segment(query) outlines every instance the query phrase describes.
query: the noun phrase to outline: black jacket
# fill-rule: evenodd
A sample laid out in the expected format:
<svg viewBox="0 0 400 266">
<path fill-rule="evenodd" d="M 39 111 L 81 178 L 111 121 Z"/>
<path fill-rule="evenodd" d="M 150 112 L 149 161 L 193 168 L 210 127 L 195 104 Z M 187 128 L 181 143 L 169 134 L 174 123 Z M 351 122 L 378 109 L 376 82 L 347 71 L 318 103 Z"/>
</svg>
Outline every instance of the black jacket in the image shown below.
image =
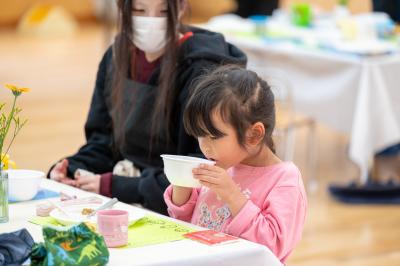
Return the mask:
<svg viewBox="0 0 400 266">
<path fill-rule="evenodd" d="M 111 106 L 112 56 L 112 48 L 105 53 L 99 67 L 95 88 L 85 128 L 87 143 L 74 155 L 67 157 L 69 161 L 68 176 L 72 177 L 77 168 L 87 169 L 97 174 L 112 172 L 114 166 L 120 159 L 127 159 L 133 162 L 141 171 L 141 177 L 133 178 L 113 175 L 112 180 L 112 196 L 117 198 L 121 201 L 129 203 L 140 203 L 145 207 L 161 213 L 166 213 L 166 206 L 163 199 L 163 193 L 169 183 L 163 172 L 163 164 L 159 154 L 193 155 L 200 152 L 196 139 L 190 136 L 185 132 L 182 119 L 185 104 L 188 98 L 192 82 L 206 70 L 221 64 L 246 64 L 246 56 L 238 49 L 225 41 L 224 37 L 220 34 L 195 28 L 190 28 L 194 35 L 182 43 L 179 54 L 176 79 L 176 85 L 179 90 L 173 109 L 173 130 L 169 143 L 164 136 L 160 136 L 158 142 L 152 146 L 151 153 L 149 155 L 151 117 L 156 95 L 156 88 L 158 81 L 159 68 L 155 70 L 147 84 L 142 84 L 126 79 L 124 91 L 125 95 L 124 99 L 126 106 L 133 108 L 127 117 L 128 121 L 125 130 L 126 144 L 122 147 L 118 147 L 119 156 L 114 155 L 112 148 L 113 134 L 111 126 Z"/>
</svg>

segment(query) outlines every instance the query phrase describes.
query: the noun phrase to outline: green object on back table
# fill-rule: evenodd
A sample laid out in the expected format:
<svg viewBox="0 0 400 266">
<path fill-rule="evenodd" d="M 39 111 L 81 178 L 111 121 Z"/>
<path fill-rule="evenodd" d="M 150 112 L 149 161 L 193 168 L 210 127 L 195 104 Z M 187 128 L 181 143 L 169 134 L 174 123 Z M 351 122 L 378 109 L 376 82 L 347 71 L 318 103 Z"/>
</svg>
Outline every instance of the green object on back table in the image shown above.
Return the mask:
<svg viewBox="0 0 400 266">
<path fill-rule="evenodd" d="M 305 3 L 297 3 L 292 5 L 291 10 L 291 20 L 294 25 L 302 27 L 307 27 L 311 26 L 312 20 L 312 10 L 310 5 Z"/>
<path fill-rule="evenodd" d="M 86 266 L 103 265 L 107 264 L 109 257 L 109 253 L 102 236 L 95 232 L 91 227 L 84 223 L 82 223 L 65 229 L 58 227 L 44 227 L 43 230 L 44 243 L 35 244 L 32 250 L 31 257 L 31 266 L 71 266 L 84 265 Z"/>
</svg>

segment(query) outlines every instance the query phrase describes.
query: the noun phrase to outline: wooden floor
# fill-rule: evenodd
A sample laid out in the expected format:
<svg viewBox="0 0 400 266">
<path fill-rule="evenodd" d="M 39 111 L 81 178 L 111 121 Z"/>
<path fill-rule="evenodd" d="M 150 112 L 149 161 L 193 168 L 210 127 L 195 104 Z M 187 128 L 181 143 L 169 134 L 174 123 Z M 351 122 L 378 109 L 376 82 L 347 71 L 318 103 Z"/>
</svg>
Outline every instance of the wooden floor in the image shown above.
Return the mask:
<svg viewBox="0 0 400 266">
<path fill-rule="evenodd" d="M 58 159 L 75 152 L 84 141 L 83 126 L 87 113 L 98 63 L 105 48 L 102 32 L 97 26 L 84 26 L 76 36 L 59 39 L 36 39 L 18 36 L 11 30 L 0 30 L 0 84 L 9 83 L 30 87 L 32 91 L 20 97 L 19 106 L 23 108 L 22 116 L 30 120 L 12 147 L 11 154 L 21 168 L 37 169 L 45 171 Z M 400 206 L 354 206 L 338 203 L 331 199 L 326 190 L 327 184 L 334 182 L 348 182 L 357 176 L 357 168 L 347 159 L 346 152 L 347 137 L 333 131 L 322 125 L 317 126 L 318 157 L 317 178 L 320 184 L 317 191 L 308 193 L 309 201 L 309 210 L 305 229 L 302 240 L 288 261 L 287 265 L 307 266 L 338 265 L 354 266 L 391 265 L 400 265 Z M 304 163 L 304 133 L 300 131 L 295 162 L 304 170 Z M 11 97 L 9 91 L 0 88 L 0 102 L 11 102 Z M 306 183 L 308 178 L 304 173 Z"/>
</svg>

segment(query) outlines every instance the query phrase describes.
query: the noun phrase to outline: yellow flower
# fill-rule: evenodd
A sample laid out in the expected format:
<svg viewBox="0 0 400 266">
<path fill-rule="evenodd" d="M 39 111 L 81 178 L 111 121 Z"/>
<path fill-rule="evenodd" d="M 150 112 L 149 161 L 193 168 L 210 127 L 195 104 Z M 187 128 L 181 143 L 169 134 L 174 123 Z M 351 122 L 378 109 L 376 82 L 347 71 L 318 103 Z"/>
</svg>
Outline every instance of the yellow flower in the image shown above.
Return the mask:
<svg viewBox="0 0 400 266">
<path fill-rule="evenodd" d="M 8 84 L 4 84 L 5 88 L 9 89 L 14 95 L 11 109 L 7 115 L 3 109 L 5 105 L 0 103 L 0 174 L 3 169 L 7 169 L 10 167 L 16 168 L 15 162 L 9 160 L 9 156 L 7 154 L 15 138 L 18 134 L 22 127 L 26 124 L 27 120 L 20 120 L 19 113 L 23 110 L 16 106 L 17 98 L 24 92 L 30 91 L 28 90 L 30 89 L 22 87 L 18 87 L 14 85 Z M 10 136 L 8 145 L 4 145 L 7 138 L 7 135 L 11 128 L 12 135 Z"/>
<path fill-rule="evenodd" d="M 17 167 L 15 162 L 11 160 L 10 159 L 9 155 L 7 154 L 3 154 L 3 152 L 0 156 L 2 159 L 1 161 L 4 167 L 2 168 L 5 170 L 9 169 L 10 168 L 16 169 L 16 167 Z"/>
<path fill-rule="evenodd" d="M 22 93 L 24 92 L 28 92 L 31 90 L 28 88 L 22 87 L 18 87 L 14 85 L 10 84 L 5 84 L 5 87 L 9 89 L 13 92 L 14 95 L 18 96 Z"/>
</svg>

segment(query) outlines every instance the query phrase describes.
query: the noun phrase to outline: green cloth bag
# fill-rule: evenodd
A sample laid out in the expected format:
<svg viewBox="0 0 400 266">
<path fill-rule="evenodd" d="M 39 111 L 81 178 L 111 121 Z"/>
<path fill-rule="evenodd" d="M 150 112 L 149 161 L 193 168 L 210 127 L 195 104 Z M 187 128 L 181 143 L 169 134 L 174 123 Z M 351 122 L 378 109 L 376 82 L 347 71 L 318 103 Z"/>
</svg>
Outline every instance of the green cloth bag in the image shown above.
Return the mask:
<svg viewBox="0 0 400 266">
<path fill-rule="evenodd" d="M 75 266 L 80 265 L 91 266 L 98 265 L 98 266 L 107 264 L 109 257 L 109 252 L 105 244 L 103 237 L 97 233 L 91 227 L 84 223 L 79 224 L 65 229 L 53 227 L 44 227 L 43 230 L 44 243 L 35 244 L 31 253 L 31 266 Z"/>
</svg>

